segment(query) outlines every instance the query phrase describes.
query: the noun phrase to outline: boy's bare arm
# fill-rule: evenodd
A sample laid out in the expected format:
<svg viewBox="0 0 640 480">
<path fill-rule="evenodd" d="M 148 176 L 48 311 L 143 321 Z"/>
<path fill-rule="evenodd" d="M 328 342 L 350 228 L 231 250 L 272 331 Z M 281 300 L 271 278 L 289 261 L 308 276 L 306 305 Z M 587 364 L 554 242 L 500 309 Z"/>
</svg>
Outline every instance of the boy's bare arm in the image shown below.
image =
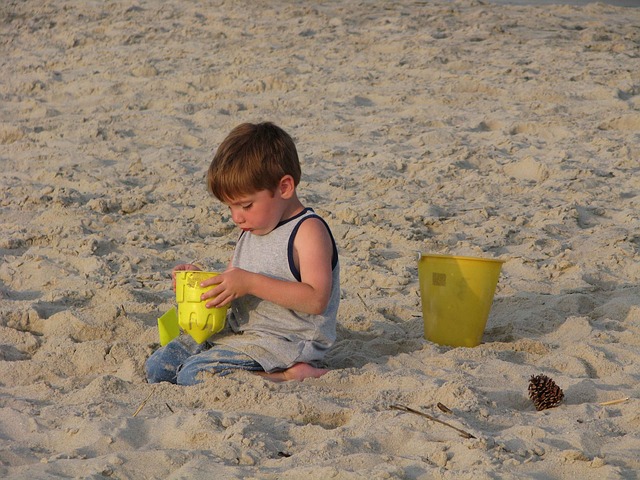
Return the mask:
<svg viewBox="0 0 640 480">
<path fill-rule="evenodd" d="M 320 314 L 327 308 L 332 286 L 332 263 L 333 245 L 329 234 L 324 224 L 319 219 L 309 219 L 301 224 L 294 242 L 294 260 L 300 272 L 301 282 L 284 281 L 236 268 L 232 268 L 217 276 L 202 283 L 203 286 L 215 285 L 215 287 L 204 294 L 203 299 L 213 299 L 207 303 L 208 307 L 228 305 L 235 298 L 250 294 L 290 309 L 309 314 Z"/>
</svg>

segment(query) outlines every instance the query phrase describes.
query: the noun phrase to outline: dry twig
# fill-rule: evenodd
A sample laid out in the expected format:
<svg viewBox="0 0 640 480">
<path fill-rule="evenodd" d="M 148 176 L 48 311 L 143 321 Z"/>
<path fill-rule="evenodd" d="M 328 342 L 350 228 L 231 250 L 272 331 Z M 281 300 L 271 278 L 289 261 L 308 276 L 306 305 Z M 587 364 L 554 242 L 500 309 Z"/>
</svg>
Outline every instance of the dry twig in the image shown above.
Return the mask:
<svg viewBox="0 0 640 480">
<path fill-rule="evenodd" d="M 391 405 L 390 409 L 393 409 L 416 414 L 424 417 L 428 419 L 441 424 L 449 427 L 455 430 L 464 438 L 471 439 L 477 438 L 471 434 L 452 425 L 448 423 L 438 419 L 426 413 L 415 410 L 403 405 Z"/>
<path fill-rule="evenodd" d="M 140 405 L 135 412 L 134 411 L 133 417 L 136 417 L 141 410 L 143 409 L 147 402 L 155 391 L 156 387 L 155 385 L 148 395 L 145 399 Z"/>
<path fill-rule="evenodd" d="M 611 405 L 622 403 L 627 401 L 631 398 L 629 397 L 624 397 L 622 398 L 598 403 L 598 405 L 602 406 L 606 406 Z"/>
<path fill-rule="evenodd" d="M 365 302 L 361 296 L 360 293 L 357 293 L 357 295 L 360 300 L 363 304 L 365 306 L 366 310 L 370 312 L 371 311 L 369 307 Z"/>
</svg>

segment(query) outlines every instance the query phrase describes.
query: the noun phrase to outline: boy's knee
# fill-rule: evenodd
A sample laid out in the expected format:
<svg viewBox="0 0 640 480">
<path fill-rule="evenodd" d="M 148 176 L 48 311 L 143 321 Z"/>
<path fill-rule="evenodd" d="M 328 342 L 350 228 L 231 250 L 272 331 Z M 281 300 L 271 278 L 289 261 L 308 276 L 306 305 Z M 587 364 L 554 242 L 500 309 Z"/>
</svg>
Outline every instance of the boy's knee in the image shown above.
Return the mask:
<svg viewBox="0 0 640 480">
<path fill-rule="evenodd" d="M 150 365 L 148 360 L 146 360 L 144 368 L 145 372 L 145 376 L 146 378 L 148 383 L 158 383 L 158 376 L 156 371 L 153 365 Z"/>
<path fill-rule="evenodd" d="M 165 382 L 176 383 L 176 379 L 175 368 L 171 368 L 172 366 L 159 362 L 154 357 L 147 360 L 145 367 L 145 372 L 148 383 L 154 383 Z"/>
<path fill-rule="evenodd" d="M 178 385 L 187 386 L 194 385 L 202 381 L 197 378 L 198 374 L 202 371 L 198 366 L 193 364 L 185 363 L 178 370 L 176 378 L 176 382 Z"/>
</svg>

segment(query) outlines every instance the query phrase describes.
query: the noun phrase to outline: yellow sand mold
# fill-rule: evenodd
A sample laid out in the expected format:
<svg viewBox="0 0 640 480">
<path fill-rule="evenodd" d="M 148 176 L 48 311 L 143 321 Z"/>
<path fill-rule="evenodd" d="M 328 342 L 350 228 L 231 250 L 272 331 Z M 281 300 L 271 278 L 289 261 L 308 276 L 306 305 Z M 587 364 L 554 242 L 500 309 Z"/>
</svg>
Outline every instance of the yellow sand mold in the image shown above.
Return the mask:
<svg viewBox="0 0 640 480">
<path fill-rule="evenodd" d="M 181 271 L 176 273 L 176 298 L 178 305 L 178 322 L 180 327 L 194 338 L 198 343 L 202 343 L 215 333 L 219 332 L 224 328 L 227 311 L 227 307 L 217 308 L 207 308 L 204 301 L 200 300 L 202 294 L 213 287 L 200 288 L 200 282 L 219 274 L 214 272 L 190 271 Z"/>
</svg>

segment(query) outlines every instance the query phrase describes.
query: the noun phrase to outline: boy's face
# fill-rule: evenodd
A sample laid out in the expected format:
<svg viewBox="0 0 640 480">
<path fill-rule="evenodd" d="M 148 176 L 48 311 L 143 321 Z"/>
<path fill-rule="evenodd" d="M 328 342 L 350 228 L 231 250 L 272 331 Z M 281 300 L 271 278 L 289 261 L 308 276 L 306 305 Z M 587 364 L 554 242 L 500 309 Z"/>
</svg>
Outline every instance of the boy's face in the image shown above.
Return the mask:
<svg viewBox="0 0 640 480">
<path fill-rule="evenodd" d="M 259 235 L 265 235 L 271 232 L 283 218 L 286 208 L 286 202 L 281 196 L 277 188 L 276 191 L 262 190 L 254 193 L 243 195 L 237 198 L 223 202 L 229 207 L 231 213 L 232 219 L 236 225 L 244 231 L 250 231 L 254 234 Z"/>
</svg>

